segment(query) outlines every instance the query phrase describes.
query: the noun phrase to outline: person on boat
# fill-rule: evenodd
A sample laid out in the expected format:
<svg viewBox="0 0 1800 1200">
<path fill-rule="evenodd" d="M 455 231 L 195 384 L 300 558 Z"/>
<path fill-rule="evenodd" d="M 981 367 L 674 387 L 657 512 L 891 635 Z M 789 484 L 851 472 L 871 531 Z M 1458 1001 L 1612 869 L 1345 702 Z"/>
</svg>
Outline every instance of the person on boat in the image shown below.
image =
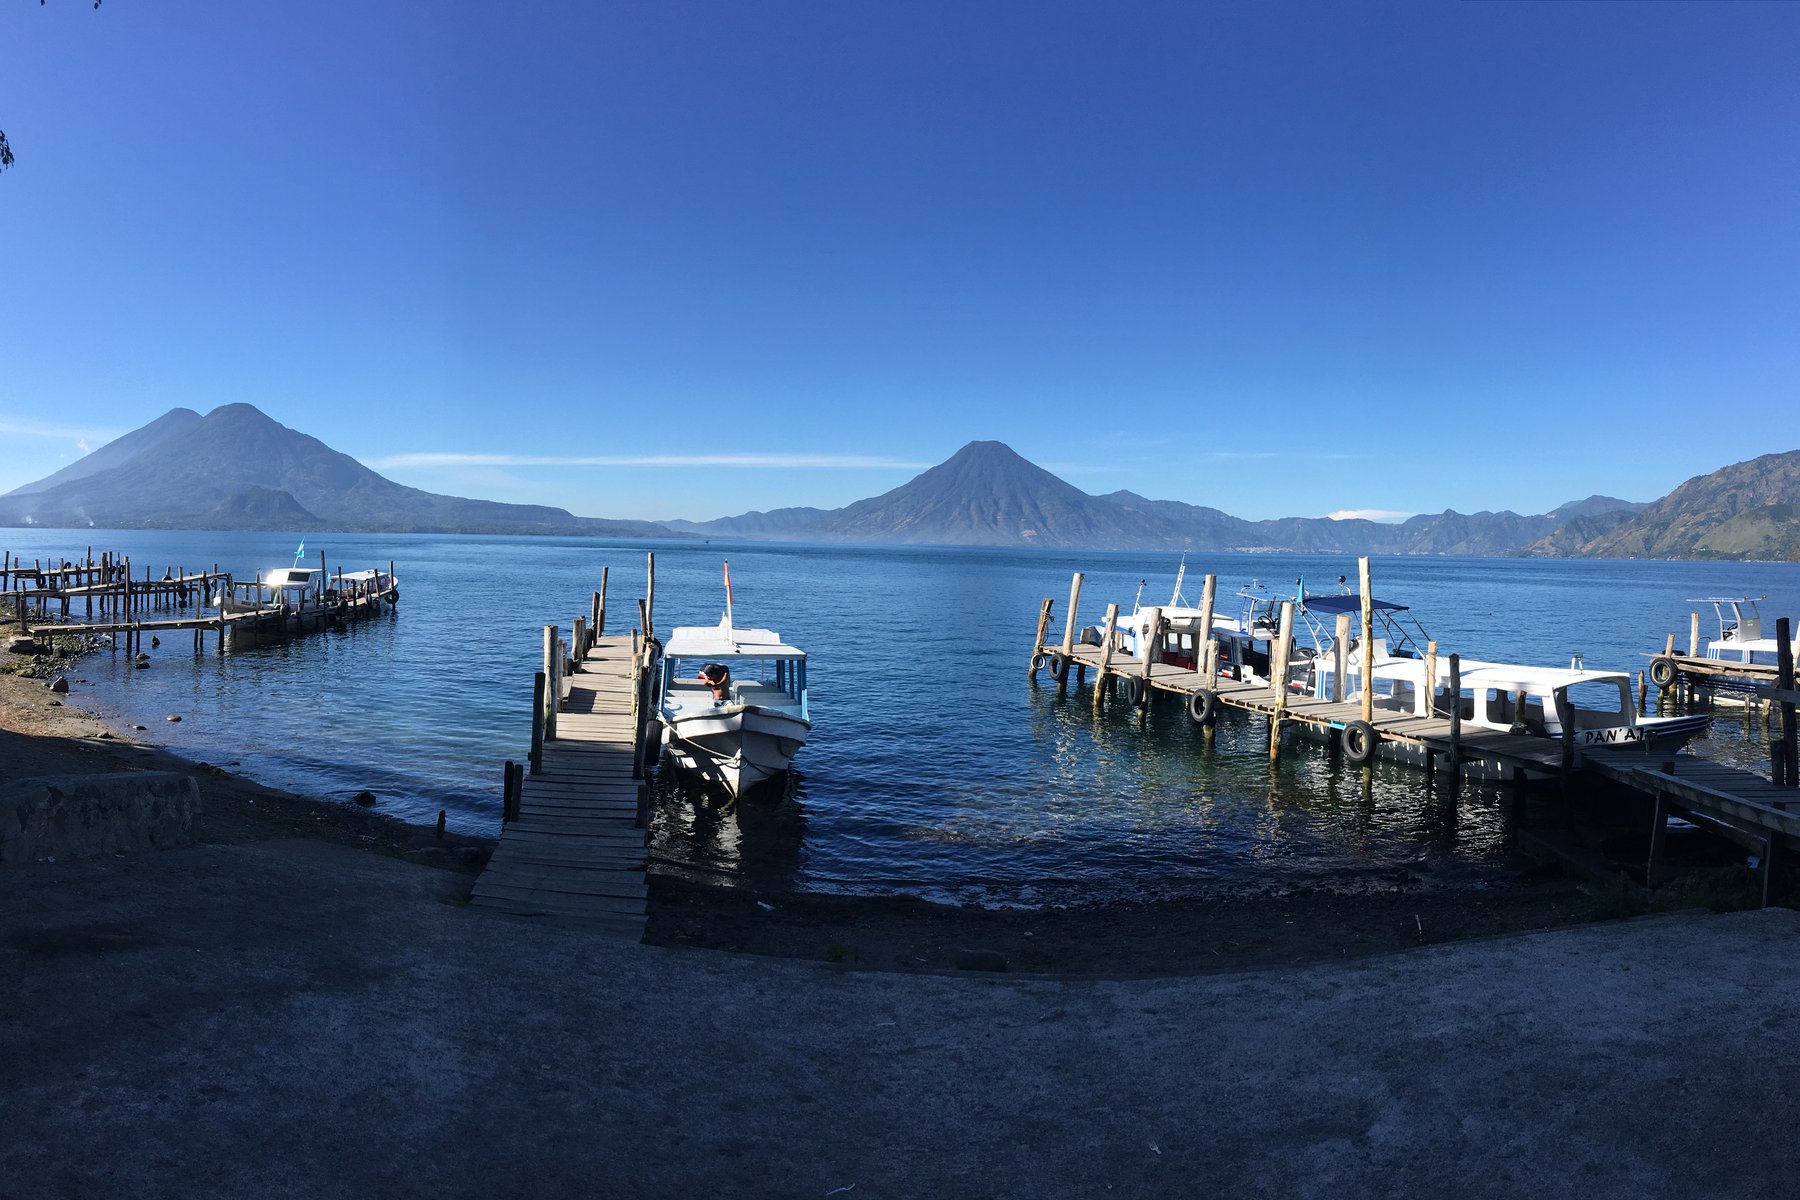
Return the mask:
<svg viewBox="0 0 1800 1200">
<path fill-rule="evenodd" d="M 730 683 L 729 669 L 722 663 L 709 663 L 702 667 L 699 673 L 699 680 L 711 689 L 715 704 L 723 703 L 728 698 Z"/>
</svg>

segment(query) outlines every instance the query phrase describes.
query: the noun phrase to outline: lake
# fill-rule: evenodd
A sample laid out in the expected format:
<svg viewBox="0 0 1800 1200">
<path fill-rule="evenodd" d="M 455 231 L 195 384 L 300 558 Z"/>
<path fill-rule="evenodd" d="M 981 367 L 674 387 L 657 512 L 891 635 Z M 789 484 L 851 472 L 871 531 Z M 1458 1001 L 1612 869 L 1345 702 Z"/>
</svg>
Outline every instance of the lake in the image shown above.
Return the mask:
<svg viewBox="0 0 1800 1200">
<path fill-rule="evenodd" d="M 650 842 L 660 865 L 708 877 L 819 891 L 914 894 L 958 903 L 1041 905 L 1324 886 L 1354 889 L 1409 874 L 1449 886 L 1478 883 L 1507 862 L 1510 833 L 1498 793 L 1466 786 L 1454 807 L 1427 793 L 1420 772 L 1382 765 L 1369 788 L 1304 742 L 1269 770 L 1266 728 L 1228 712 L 1208 753 L 1179 703 L 1161 702 L 1143 725 L 1120 705 L 1096 717 L 1086 695 L 1026 681 L 1030 645 L 1042 598 L 1055 596 L 1059 637 L 1072 571 L 1084 571 L 1081 624 L 1101 624 L 1107 602 L 1167 602 L 1179 560 L 1176 554 L 411 535 L 311 535 L 307 551 L 347 570 L 395 562 L 403 596 L 396 615 L 233 654 L 193 656 L 191 634 L 168 637 L 146 671 L 103 651 L 76 668 L 81 701 L 186 755 L 300 792 L 343 801 L 367 788 L 387 813 L 428 824 L 443 810 L 456 830 L 497 835 L 502 761 L 527 753 L 530 697 L 545 623 L 568 628 L 611 567 L 609 629 L 635 627 L 648 551 L 657 554 L 656 627 L 716 623 L 723 608 L 721 560 L 730 559 L 739 625 L 770 627 L 809 652 L 814 739 L 801 753 L 788 793 L 728 806 L 659 771 Z M 1765 621 L 1800 614 L 1800 564 L 1381 557 L 1373 562 L 1376 595 L 1408 604 L 1446 654 L 1561 665 L 1580 652 L 1586 665 L 1639 671 L 1671 631 L 1684 647 L 1693 597 L 1766 594 Z M 130 555 L 136 569 L 216 563 L 242 577 L 292 562 L 294 540 L 264 534 L 8 529 L 0 544 L 25 557 L 76 557 L 89 545 Z M 1186 594 L 1197 599 L 1203 573 L 1217 573 L 1223 612 L 1247 583 L 1330 592 L 1356 561 L 1335 556 L 1212 554 L 1189 557 Z M 1728 709 L 1698 751 L 1748 765 L 1767 761 L 1762 734 Z"/>
</svg>

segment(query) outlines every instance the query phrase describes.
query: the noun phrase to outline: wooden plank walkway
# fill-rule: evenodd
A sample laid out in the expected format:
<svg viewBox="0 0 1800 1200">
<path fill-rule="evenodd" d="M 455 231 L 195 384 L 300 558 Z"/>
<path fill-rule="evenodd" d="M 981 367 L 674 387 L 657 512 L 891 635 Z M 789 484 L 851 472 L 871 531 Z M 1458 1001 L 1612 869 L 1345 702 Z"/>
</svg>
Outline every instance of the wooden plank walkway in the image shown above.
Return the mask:
<svg viewBox="0 0 1800 1200">
<path fill-rule="evenodd" d="M 471 893 L 471 904 L 508 913 L 558 918 L 638 941 L 645 931 L 647 834 L 640 821 L 642 781 L 633 777 L 632 636 L 598 637 L 585 658 L 566 679 L 566 698 L 556 714 L 556 737 L 544 743 L 540 773 L 525 775 L 517 819 L 506 824 L 498 847 Z"/>
<path fill-rule="evenodd" d="M 1464 760 L 1483 760 L 1505 769 L 1560 772 L 1562 760 L 1561 745 L 1542 738 L 1518 737 L 1465 725 L 1461 735 L 1461 753 Z M 1377 706 L 1371 723 L 1381 740 L 1399 742 L 1446 756 L 1450 750 L 1451 721 L 1442 717 L 1427 717 Z M 1284 709 L 1284 721 L 1338 730 L 1361 717 L 1361 703 L 1323 700 L 1291 693 Z M 1268 717 L 1275 711 L 1276 697 L 1269 685 L 1248 683 L 1220 677 L 1214 690 L 1220 704 Z M 1199 671 L 1170 664 L 1151 662 L 1149 678 L 1150 688 L 1184 697 L 1209 683 Z M 1125 680 L 1143 674 L 1142 660 L 1116 651 L 1108 664 L 1108 676 Z M 1102 656 L 1101 647 L 1078 643 L 1071 648 L 1071 673 L 1077 664 L 1097 672 Z"/>
</svg>

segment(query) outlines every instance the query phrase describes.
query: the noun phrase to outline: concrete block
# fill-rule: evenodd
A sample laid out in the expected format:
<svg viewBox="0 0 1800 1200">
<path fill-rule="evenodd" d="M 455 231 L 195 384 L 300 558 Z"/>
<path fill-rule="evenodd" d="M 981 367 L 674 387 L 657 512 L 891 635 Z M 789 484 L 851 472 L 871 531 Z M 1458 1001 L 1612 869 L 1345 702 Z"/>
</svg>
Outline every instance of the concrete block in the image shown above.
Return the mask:
<svg viewBox="0 0 1800 1200">
<path fill-rule="evenodd" d="M 189 845 L 196 840 L 201 810 L 199 785 L 190 775 L 168 772 L 126 772 L 104 774 L 48 776 L 0 784 L 0 867 L 55 858 L 77 858 Z"/>
</svg>

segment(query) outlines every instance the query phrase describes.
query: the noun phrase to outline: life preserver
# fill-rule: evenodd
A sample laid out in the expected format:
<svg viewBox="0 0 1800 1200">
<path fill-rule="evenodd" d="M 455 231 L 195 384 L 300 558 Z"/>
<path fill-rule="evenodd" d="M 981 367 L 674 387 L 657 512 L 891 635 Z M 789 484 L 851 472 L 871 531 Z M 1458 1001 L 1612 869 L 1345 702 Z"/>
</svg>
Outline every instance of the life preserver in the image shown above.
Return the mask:
<svg viewBox="0 0 1800 1200">
<path fill-rule="evenodd" d="M 1066 681 L 1069 667 L 1069 659 L 1059 652 L 1053 652 L 1048 655 L 1047 662 L 1048 674 L 1059 683 Z"/>
<path fill-rule="evenodd" d="M 1199 688 L 1190 693 L 1188 703 L 1190 717 L 1197 724 L 1210 725 L 1215 721 L 1217 709 L 1217 695 L 1207 688 Z"/>
<path fill-rule="evenodd" d="M 1653 659 L 1649 668 L 1649 679 L 1659 688 L 1666 688 L 1673 684 L 1677 673 L 1675 664 L 1671 658 L 1659 656 Z"/>
<path fill-rule="evenodd" d="M 1345 723 L 1341 736 L 1341 744 L 1345 760 L 1352 765 L 1365 765 L 1373 759 L 1377 742 L 1377 735 L 1369 723 L 1359 720 Z"/>
</svg>

